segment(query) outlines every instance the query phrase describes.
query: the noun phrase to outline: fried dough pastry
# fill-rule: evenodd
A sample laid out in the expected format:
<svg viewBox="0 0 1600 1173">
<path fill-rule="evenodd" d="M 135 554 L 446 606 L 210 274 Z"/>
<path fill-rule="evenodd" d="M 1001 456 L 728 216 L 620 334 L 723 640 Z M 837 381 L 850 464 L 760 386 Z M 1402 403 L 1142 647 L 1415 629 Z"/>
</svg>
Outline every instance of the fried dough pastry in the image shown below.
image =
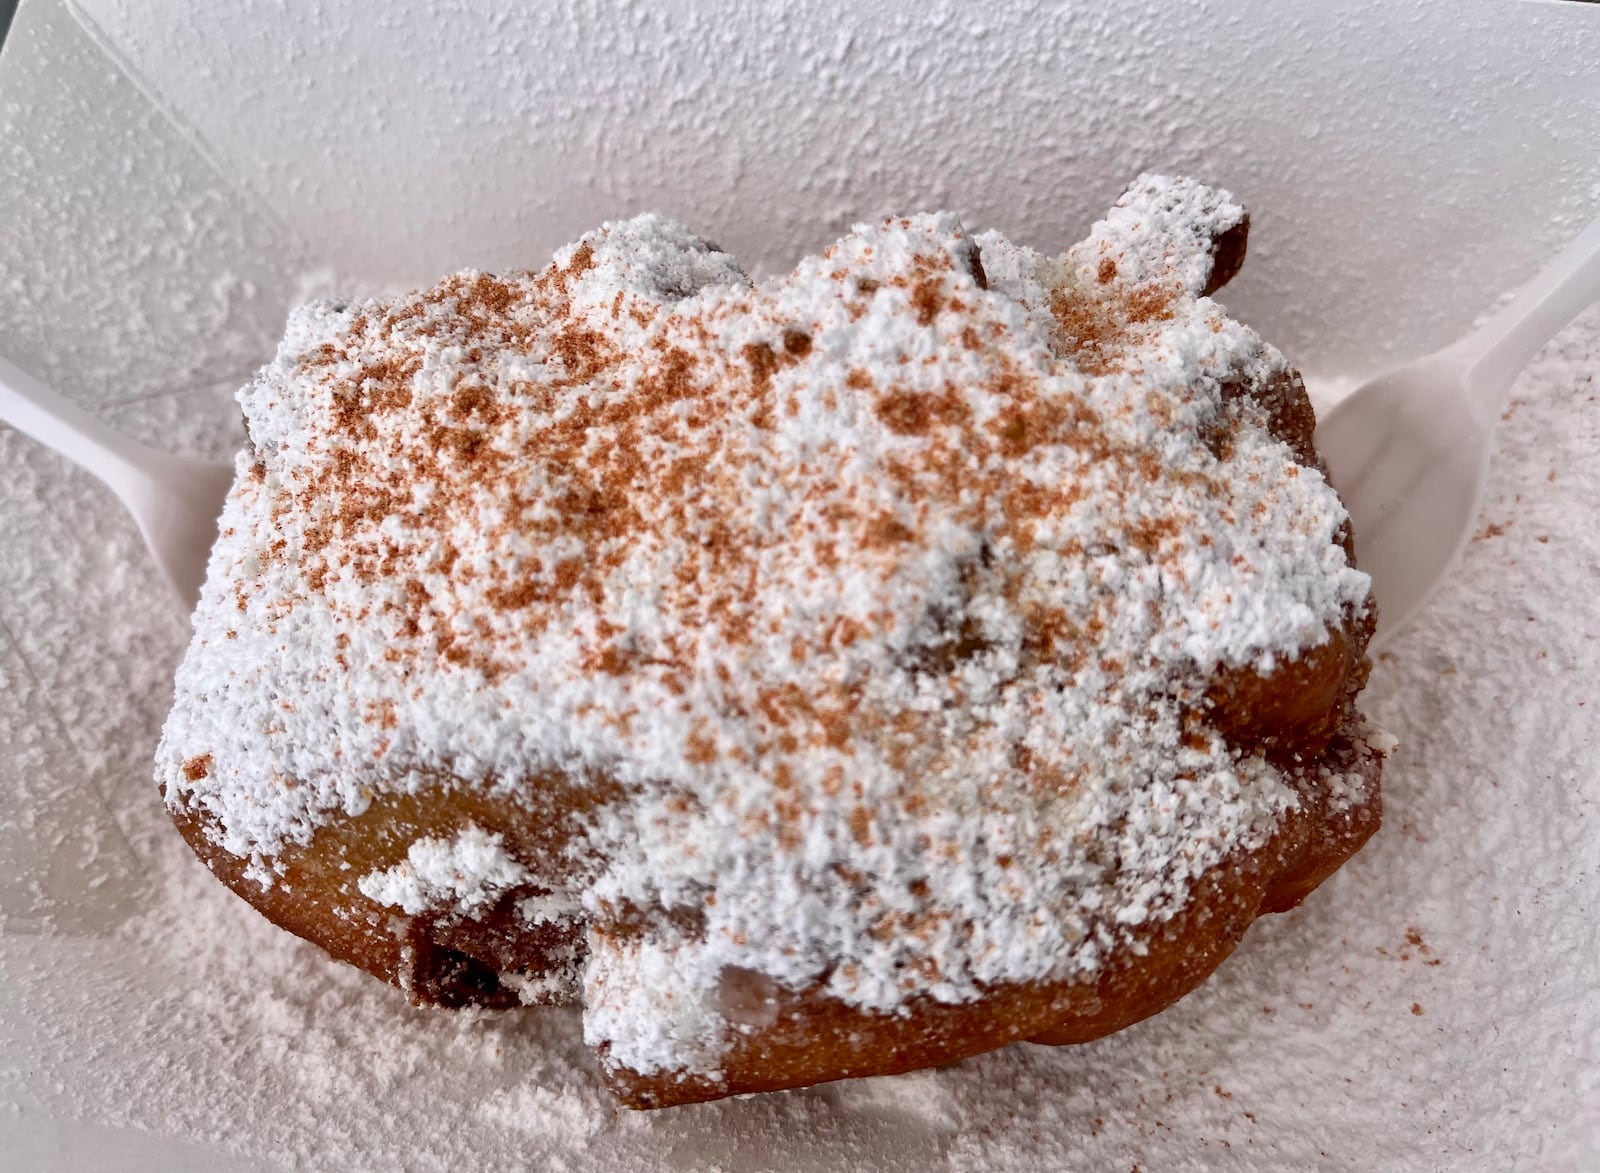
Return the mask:
<svg viewBox="0 0 1600 1173">
<path fill-rule="evenodd" d="M 533 275 L 460 274 L 408 297 L 303 307 L 275 359 L 239 394 L 249 429 L 156 763 L 166 804 L 200 859 L 269 919 L 433 1006 L 583 1003 L 585 1037 L 624 1103 L 654 1107 L 946 1063 L 1021 1040 L 1063 1044 L 1095 1038 L 1158 1011 L 1207 977 L 1260 913 L 1294 906 L 1377 829 L 1383 738 L 1356 711 L 1373 619 L 1367 578 L 1353 566 L 1346 514 L 1318 466 L 1304 387 L 1283 357 L 1209 298 L 1243 261 L 1247 218 L 1229 195 L 1190 181 L 1143 175 L 1081 244 L 1052 259 L 938 213 L 863 225 L 789 275 L 754 285 L 720 249 L 653 215 L 602 226 Z"/>
</svg>

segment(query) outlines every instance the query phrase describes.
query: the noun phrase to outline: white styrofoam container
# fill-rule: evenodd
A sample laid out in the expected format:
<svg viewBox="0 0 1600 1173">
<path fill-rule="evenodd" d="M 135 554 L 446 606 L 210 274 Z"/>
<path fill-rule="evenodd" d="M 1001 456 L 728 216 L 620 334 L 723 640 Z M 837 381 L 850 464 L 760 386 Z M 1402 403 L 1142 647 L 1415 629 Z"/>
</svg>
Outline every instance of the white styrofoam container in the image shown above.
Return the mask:
<svg viewBox="0 0 1600 1173">
<path fill-rule="evenodd" d="M 270 346 L 287 292 L 303 271 L 327 266 L 358 285 L 418 284 L 458 267 L 529 268 L 600 220 L 654 208 L 682 219 L 762 272 L 786 267 L 865 216 L 941 206 L 1050 251 L 1071 242 L 1141 168 L 1190 172 L 1229 186 L 1255 213 L 1250 260 L 1229 305 L 1314 373 L 1363 372 L 1447 340 L 1600 210 L 1600 17 L 1580 5 L 1447 0 L 1094 5 L 855 3 L 492 4 L 402 0 L 373 13 L 345 0 L 304 7 L 235 3 L 201 17 L 186 0 L 26 0 L 4 71 L 8 224 L 0 255 L 7 282 L 0 313 L 18 360 L 35 361 L 74 392 L 114 401 L 128 394 L 102 366 L 148 339 L 150 388 L 240 371 Z"/>
<path fill-rule="evenodd" d="M 529 268 L 599 220 L 654 208 L 682 219 L 763 273 L 784 268 L 860 219 L 893 210 L 945 207 L 1050 252 L 1066 245 L 1143 168 L 1192 173 L 1229 187 L 1253 210 L 1250 264 L 1223 300 L 1316 377 L 1359 376 L 1447 341 L 1600 210 L 1600 7 L 1488 0 L 1071 4 L 917 2 L 748 4 L 733 0 L 515 5 L 424 0 L 198 7 L 180 0 L 23 0 L 0 59 L 0 351 L 126 426 L 181 447 L 228 445 L 226 392 L 272 352 L 288 304 L 306 292 L 422 283 L 456 267 Z M 0 824 L 0 875 L 33 877 L 0 891 L 0 1047 L 45 1046 L 4 966 L 57 936 L 89 938 L 124 915 L 150 864 L 147 759 L 183 633 L 108 496 L 0 430 L 0 735 L 0 792 L 15 808 Z M 268 1168 L 194 1139 L 71 1122 L 56 1095 L 1 1067 L 0 1164 L 8 1168 Z M 147 606 L 153 614 L 140 646 L 106 647 L 110 613 Z"/>
</svg>

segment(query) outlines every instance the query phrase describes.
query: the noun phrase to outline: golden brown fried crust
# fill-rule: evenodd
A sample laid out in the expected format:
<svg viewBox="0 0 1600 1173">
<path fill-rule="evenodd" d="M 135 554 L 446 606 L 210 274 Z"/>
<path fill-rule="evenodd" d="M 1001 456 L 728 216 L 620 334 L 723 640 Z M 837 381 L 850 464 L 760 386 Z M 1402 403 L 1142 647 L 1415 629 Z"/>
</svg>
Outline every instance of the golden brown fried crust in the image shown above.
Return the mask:
<svg viewBox="0 0 1600 1173">
<path fill-rule="evenodd" d="M 605 1064 L 605 1081 L 625 1104 L 638 1108 L 660 1107 L 872 1074 L 891 1074 L 946 1064 L 1022 1040 L 1054 1045 L 1090 1041 L 1153 1015 L 1199 985 L 1230 953 L 1258 914 L 1292 908 L 1361 847 L 1380 825 L 1379 757 L 1357 741 L 1339 733 L 1320 756 L 1364 777 L 1369 793 L 1360 804 L 1334 811 L 1327 787 L 1310 767 L 1288 776 L 1300 800 L 1264 847 L 1235 855 L 1200 878 L 1182 909 L 1168 921 L 1148 924 L 1089 981 L 995 986 L 979 1001 L 950 1005 L 920 998 L 894 1016 L 868 1013 L 812 989 L 791 992 L 754 973 L 725 975 L 724 1008 L 739 1030 L 724 1060 L 721 1078 L 675 1073 L 643 1074 Z M 366 899 L 349 879 L 369 866 L 383 867 L 415 837 L 471 822 L 516 834 L 516 823 L 463 789 L 381 808 L 324 830 L 331 837 L 286 857 L 280 881 L 265 890 L 245 876 L 245 862 L 212 844 L 199 817 L 178 816 L 177 823 L 196 852 L 223 881 L 279 926 L 321 944 L 332 955 L 404 987 L 418 1004 L 506 1006 L 516 1000 L 495 978 L 508 969 L 538 970 L 574 940 L 554 931 L 543 940 L 522 925 L 514 930 L 506 900 L 482 921 L 441 922 L 405 917 Z M 331 861 L 347 859 L 348 871 Z"/>
<path fill-rule="evenodd" d="M 1316 757 L 1347 718 L 1371 671 L 1366 651 L 1377 622 L 1373 605 L 1346 613 L 1342 627 L 1329 633 L 1328 640 L 1264 674 L 1252 668 L 1221 669 L 1207 692 L 1207 717 L 1236 749 L 1263 749 L 1275 763 Z M 1270 432 L 1291 449 L 1300 465 L 1326 472 L 1313 445 L 1315 414 L 1298 371 L 1290 370 L 1259 385 L 1224 385 L 1224 402 L 1248 397 L 1265 411 Z M 1340 541 L 1352 566 L 1356 562 L 1348 522 L 1341 528 Z"/>
<path fill-rule="evenodd" d="M 578 788 L 551 779 L 526 788 L 547 798 L 537 811 L 443 777 L 418 793 L 377 795 L 362 815 L 331 818 L 305 846 L 288 846 L 274 858 L 274 883 L 265 887 L 248 873 L 248 862 L 213 843 L 206 818 L 191 811 L 173 812 L 174 821 L 194 851 L 216 876 L 276 925 L 317 944 L 336 957 L 402 988 L 416 1005 L 509 1007 L 518 1004 L 522 996 L 501 981 L 500 974 L 544 975 L 568 965 L 584 951 L 584 925 L 575 921 L 530 925 L 516 913 L 516 902 L 543 890 L 527 887 L 512 889 L 479 918 L 428 913 L 411 917 L 367 897 L 357 886 L 358 877 L 401 863 L 411 843 L 430 836 L 447 837 L 472 824 L 501 837 L 517 858 L 539 865 L 541 876 L 556 876 L 566 867 L 561 853 L 576 819 L 608 797 L 606 786 Z"/>
<path fill-rule="evenodd" d="M 820 993 L 820 987 L 793 992 L 753 975 L 731 975 L 730 1018 L 746 1025 L 722 1061 L 721 1079 L 676 1072 L 645 1075 L 606 1064 L 605 1079 L 621 1101 L 634 1108 L 655 1108 L 875 1074 L 893 1074 L 946 1064 L 1022 1040 L 1054 1045 L 1085 1042 L 1107 1035 L 1159 1012 L 1199 985 L 1230 954 L 1258 914 L 1292 908 L 1353 855 L 1380 826 L 1379 757 L 1357 740 L 1334 739 L 1334 753 L 1368 781 L 1369 797 L 1359 805 L 1334 811 L 1327 788 L 1310 770 L 1290 779 L 1301 802 L 1262 849 L 1239 853 L 1201 878 L 1181 910 L 1168 921 L 1145 924 L 1133 945 L 1118 951 L 1092 980 L 995 986 L 979 1001 L 950 1005 L 925 998 L 908 1003 L 903 1014 L 883 1015 L 863 1011 Z"/>
<path fill-rule="evenodd" d="M 723 1061 L 720 1079 L 679 1073 L 645 1075 L 606 1064 L 606 1081 L 625 1104 L 643 1109 L 871 1074 L 892 1074 L 945 1064 L 1021 1040 L 1056 1045 L 1091 1041 L 1157 1013 L 1199 985 L 1230 954 L 1258 914 L 1292 909 L 1359 849 L 1381 824 L 1380 757 L 1361 740 L 1364 725 L 1353 704 L 1371 669 L 1365 653 L 1376 619 L 1370 606 L 1349 614 L 1327 642 L 1265 673 L 1250 669 L 1222 670 L 1208 691 L 1205 717 L 1240 751 L 1263 751 L 1283 770 L 1299 801 L 1264 847 L 1236 855 L 1201 878 L 1180 911 L 1167 921 L 1147 924 L 1132 944 L 1113 955 L 1092 981 L 994 986 L 977 1002 L 949 1005 L 921 998 L 893 1017 L 868 1013 L 822 994 L 821 987 L 791 992 L 757 975 L 728 975 L 724 984 L 729 1019 L 744 1026 Z M 1230 396 L 1249 396 L 1266 409 L 1269 428 L 1309 467 L 1321 466 L 1311 443 L 1315 417 L 1298 373 L 1262 385 L 1231 387 Z M 1358 804 L 1337 810 L 1320 771 L 1325 767 L 1361 776 L 1366 792 Z"/>
<path fill-rule="evenodd" d="M 1196 718 L 1216 728 L 1238 752 L 1262 752 L 1278 766 L 1299 800 L 1262 847 L 1233 855 L 1201 876 L 1170 919 L 1147 922 L 1088 979 L 991 986 L 979 1000 L 952 1005 L 920 997 L 890 1016 L 861 1010 L 824 993 L 825 981 L 796 992 L 752 971 L 725 972 L 722 1008 L 733 1037 L 717 1076 L 673 1072 L 642 1074 L 602 1060 L 606 1082 L 626 1105 L 660 1107 L 867 1075 L 897 1073 L 946 1064 L 1021 1040 L 1060 1045 L 1096 1039 L 1158 1012 L 1197 986 L 1228 956 L 1258 914 L 1291 909 L 1360 848 L 1379 826 L 1381 755 L 1366 744 L 1354 701 L 1371 668 L 1365 653 L 1375 621 L 1370 607 L 1351 612 L 1326 642 L 1268 670 L 1224 669 L 1215 674 Z M 614 786 L 546 777 L 514 791 L 540 796 L 537 810 L 501 793 L 440 777 L 414 795 L 377 795 L 365 812 L 320 826 L 308 845 L 285 849 L 273 860 L 277 881 L 265 888 L 247 874 L 247 862 L 218 847 L 202 812 L 175 811 L 174 820 L 198 856 L 231 888 L 275 923 L 324 947 L 330 954 L 403 988 L 416 1004 L 508 1006 L 518 1001 L 503 975 L 553 973 L 581 958 L 588 936 L 629 931 L 623 910 L 608 925 L 586 924 L 576 917 L 531 925 L 516 914 L 516 902 L 540 889 L 509 891 L 479 918 L 442 914 L 404 915 L 361 894 L 356 878 L 397 865 L 418 838 L 451 835 L 471 824 L 503 837 L 507 850 L 541 876 L 560 875 L 564 848 L 583 815 L 614 797 Z M 1226 385 L 1223 401 L 1253 400 L 1302 465 L 1321 468 L 1311 441 L 1315 419 L 1298 374 L 1288 372 L 1261 385 Z M 1215 241 L 1208 294 L 1231 278 L 1244 259 L 1247 220 Z M 1327 770 L 1361 779 L 1359 802 L 1341 806 L 1323 775 Z"/>
<path fill-rule="evenodd" d="M 1210 296 L 1227 284 L 1240 270 L 1246 257 L 1250 219 L 1247 213 L 1237 225 L 1216 237 L 1212 243 L 1212 268 L 1202 291 L 1202 296 Z"/>
<path fill-rule="evenodd" d="M 1336 730 L 1367 677 L 1363 651 L 1370 634 L 1367 621 L 1351 619 L 1345 628 L 1331 633 L 1328 641 L 1264 674 L 1250 668 L 1221 670 L 1207 693 L 1207 718 L 1235 748 L 1263 750 L 1274 762 L 1318 756 Z"/>
</svg>

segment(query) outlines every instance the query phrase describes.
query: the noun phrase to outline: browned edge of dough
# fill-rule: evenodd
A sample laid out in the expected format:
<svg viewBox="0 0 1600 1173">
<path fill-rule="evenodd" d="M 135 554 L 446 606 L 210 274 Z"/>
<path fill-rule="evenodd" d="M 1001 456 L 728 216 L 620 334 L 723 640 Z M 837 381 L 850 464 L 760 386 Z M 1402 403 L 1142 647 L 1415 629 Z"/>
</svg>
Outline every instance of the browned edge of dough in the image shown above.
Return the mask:
<svg viewBox="0 0 1600 1173">
<path fill-rule="evenodd" d="M 1355 719 L 1352 701 L 1371 669 L 1364 652 L 1374 621 L 1369 607 L 1352 615 L 1327 643 L 1269 674 L 1225 672 L 1207 695 L 1208 717 L 1237 746 L 1262 749 L 1288 772 L 1301 801 L 1262 850 L 1237 854 L 1202 877 L 1172 919 L 1144 926 L 1091 982 L 995 986 L 976 1002 L 952 1005 L 918 998 L 897 1015 L 868 1014 L 813 990 L 787 991 L 765 980 L 762 1024 L 735 1035 L 717 1078 L 673 1073 L 643 1075 L 601 1060 L 607 1081 L 626 1105 L 639 1108 L 667 1106 L 864 1075 L 898 1073 L 952 1062 L 1025 1039 L 1058 1045 L 1098 1038 L 1154 1014 L 1192 990 L 1228 956 L 1257 914 L 1293 907 L 1360 848 L 1379 826 L 1379 758 L 1341 733 Z M 222 881 L 275 924 L 400 987 L 418 1004 L 506 1006 L 517 1000 L 497 976 L 512 969 L 537 973 L 584 944 L 581 924 L 528 927 L 514 919 L 510 894 L 480 919 L 408 917 L 370 901 L 355 887 L 357 877 L 399 862 L 417 837 L 451 833 L 470 822 L 504 835 L 517 857 L 546 867 L 559 853 L 565 836 L 538 830 L 567 824 L 552 797 L 542 817 L 466 786 L 442 785 L 411 796 L 378 796 L 365 815 L 334 820 L 318 830 L 310 845 L 281 851 L 274 861 L 283 874 L 268 888 L 246 877 L 247 862 L 213 843 L 203 814 L 179 809 L 172 817 L 197 855 Z M 1224 386 L 1224 398 L 1247 395 L 1266 407 L 1271 430 L 1308 466 L 1321 467 L 1310 441 L 1315 419 L 1297 373 L 1290 372 L 1259 387 Z M 1368 780 L 1369 801 L 1335 814 L 1318 782 L 1293 767 L 1303 754 L 1315 763 L 1344 738 L 1343 753 Z M 1215 239 L 1207 295 L 1221 287 L 1243 264 L 1249 218 Z M 581 813 L 608 798 L 571 782 L 544 780 Z"/>
<path fill-rule="evenodd" d="M 1211 244 L 1212 267 L 1200 296 L 1211 296 L 1228 283 L 1241 269 L 1246 258 L 1250 219 L 1247 212 L 1236 225 L 1213 238 Z"/>
<path fill-rule="evenodd" d="M 1202 876 L 1172 919 L 1143 926 L 1092 982 L 996 986 L 975 1002 L 953 1005 L 917 998 L 895 1016 L 867 1013 L 813 989 L 792 992 L 770 983 L 761 1027 L 735 1035 L 715 1078 L 680 1072 L 643 1074 L 602 1060 L 607 1082 L 625 1104 L 639 1108 L 662 1107 L 865 1075 L 894 1074 L 952 1062 L 1022 1040 L 1057 1045 L 1094 1040 L 1153 1015 L 1194 989 L 1230 954 L 1257 915 L 1292 909 L 1361 848 L 1381 824 L 1381 755 L 1362 740 L 1366 726 L 1353 704 L 1372 668 L 1366 650 L 1375 626 L 1375 609 L 1370 604 L 1351 609 L 1325 642 L 1265 673 L 1249 668 L 1221 671 L 1207 691 L 1204 716 L 1240 752 L 1261 751 L 1280 768 L 1300 799 L 1263 848 L 1237 853 Z M 1265 408 L 1268 427 L 1306 467 L 1322 469 L 1311 440 L 1316 420 L 1299 374 L 1290 370 L 1261 384 L 1224 386 L 1224 398 L 1249 397 Z M 1362 775 L 1368 791 L 1364 802 L 1336 812 L 1318 772 L 1329 765 Z M 1233 240 L 1218 238 L 1218 286 L 1242 263 L 1247 221 Z M 1339 537 L 1354 564 L 1347 526 Z"/>
<path fill-rule="evenodd" d="M 569 869 L 562 850 L 582 814 L 607 800 L 612 789 L 602 785 L 585 788 L 555 778 L 530 780 L 526 790 L 543 798 L 537 807 L 441 776 L 424 789 L 408 794 L 378 794 L 360 816 L 337 815 L 318 828 L 308 845 L 288 845 L 273 857 L 275 881 L 268 887 L 247 875 L 249 860 L 231 854 L 213 840 L 207 816 L 185 808 L 168 812 L 198 858 L 228 887 L 275 924 L 322 947 L 325 951 L 402 989 L 415 1005 L 508 1007 L 520 1004 L 520 995 L 500 982 L 499 975 L 518 971 L 537 978 L 584 952 L 584 929 L 580 922 L 527 925 L 515 912 L 519 899 L 546 891 L 526 885 L 507 892 L 481 916 L 409 915 L 371 900 L 356 886 L 359 877 L 404 861 L 411 843 L 422 837 L 453 835 L 470 824 L 501 835 L 510 853 L 543 876 L 559 876 Z"/>
<path fill-rule="evenodd" d="M 1382 816 L 1378 782 L 1381 760 L 1376 753 L 1348 740 L 1343 747 L 1371 787 L 1366 801 L 1338 813 L 1330 810 L 1323 783 L 1311 777 L 1294 783 L 1301 802 L 1262 849 L 1239 852 L 1201 877 L 1172 919 L 1143 926 L 1092 981 L 1002 985 L 989 988 L 979 1001 L 951 1005 L 921 997 L 893 1016 L 866 1012 L 812 989 L 795 992 L 774 986 L 769 993 L 769 1024 L 747 1034 L 734 1033 L 718 1077 L 676 1072 L 644 1074 L 603 1061 L 606 1082 L 627 1106 L 659 1108 L 860 1076 L 901 1073 L 950 1063 L 1024 1040 L 1057 1045 L 1094 1040 L 1157 1013 L 1199 985 L 1232 951 L 1258 914 L 1292 908 L 1351 856 L 1377 831 Z"/>
</svg>

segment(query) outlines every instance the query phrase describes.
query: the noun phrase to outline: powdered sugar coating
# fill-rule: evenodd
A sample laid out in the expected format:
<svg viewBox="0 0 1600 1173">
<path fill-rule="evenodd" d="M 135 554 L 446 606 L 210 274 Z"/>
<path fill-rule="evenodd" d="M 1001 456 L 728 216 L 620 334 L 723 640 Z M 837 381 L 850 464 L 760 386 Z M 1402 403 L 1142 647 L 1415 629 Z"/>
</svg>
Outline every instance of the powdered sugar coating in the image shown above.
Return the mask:
<svg viewBox="0 0 1600 1173">
<path fill-rule="evenodd" d="M 360 893 L 380 904 L 397 907 L 410 916 L 431 910 L 446 910 L 477 918 L 494 905 L 503 894 L 528 882 L 528 871 L 504 850 L 503 837 L 471 824 L 451 838 L 425 837 L 411 842 L 405 860 L 389 868 L 375 870 L 357 880 Z"/>
<path fill-rule="evenodd" d="M 602 227 L 534 277 L 465 274 L 391 303 L 315 304 L 296 314 L 277 360 L 241 393 L 254 451 L 243 453 L 157 765 L 169 802 L 206 813 L 221 843 L 270 883 L 274 854 L 384 791 L 423 789 L 439 776 L 513 795 L 547 777 L 605 778 L 619 796 L 585 815 L 572 843 L 582 881 L 532 877 L 590 918 L 585 1035 L 630 1069 L 714 1072 L 730 1031 L 718 995 L 730 968 L 888 1012 L 915 994 L 966 1002 L 992 985 L 1089 974 L 1132 926 L 1175 913 L 1196 877 L 1234 850 L 1262 844 L 1293 796 L 1264 757 L 1235 754 L 1203 717 L 1204 682 L 1217 667 L 1271 666 L 1325 640 L 1368 593 L 1336 539 L 1344 514 L 1330 488 L 1224 388 L 1287 372 L 1281 356 L 1203 297 L 1195 243 L 1241 215 L 1224 193 L 1147 176 L 1087 242 L 1053 262 L 940 213 L 865 225 L 785 278 L 752 288 L 726 256 L 654 216 Z"/>
<path fill-rule="evenodd" d="M 1118 267 L 1121 280 L 1134 283 L 1176 279 L 1190 292 L 1200 295 L 1210 279 L 1212 242 L 1245 222 L 1244 210 L 1225 192 L 1193 182 L 1174 182 L 1163 176 L 1143 174 L 1128 188 L 1104 218 L 1095 224 L 1087 238 L 1071 250 L 1070 262 L 1080 280 L 1097 280 L 1099 264 L 1108 259 Z"/>
</svg>

